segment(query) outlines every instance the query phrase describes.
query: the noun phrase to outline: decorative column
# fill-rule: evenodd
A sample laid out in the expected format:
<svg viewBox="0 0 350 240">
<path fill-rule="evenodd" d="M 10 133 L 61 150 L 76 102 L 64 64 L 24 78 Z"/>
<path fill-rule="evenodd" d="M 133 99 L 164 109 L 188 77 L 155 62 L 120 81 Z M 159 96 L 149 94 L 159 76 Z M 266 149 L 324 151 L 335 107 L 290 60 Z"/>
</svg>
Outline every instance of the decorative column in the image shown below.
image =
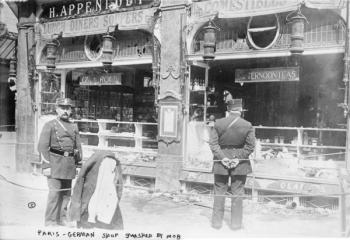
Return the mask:
<svg viewBox="0 0 350 240">
<path fill-rule="evenodd" d="M 29 71 L 30 64 L 29 61 L 29 57 L 34 50 L 34 27 L 36 6 L 34 1 L 29 1 L 18 4 L 19 12 L 18 34 L 17 63 L 17 79 L 16 86 L 17 90 L 16 113 L 16 170 L 19 172 L 31 172 L 32 170 L 30 162 L 35 158 L 34 151 L 34 147 L 35 114 L 32 102 L 33 87 L 29 78 L 33 77 L 31 71 Z"/>
<path fill-rule="evenodd" d="M 159 156 L 157 160 L 156 171 L 156 190 L 165 191 L 178 191 L 180 188 L 180 175 L 182 170 L 183 154 L 183 128 L 182 124 L 183 120 L 183 83 L 184 81 L 182 64 L 183 60 L 182 47 L 182 17 L 185 12 L 185 0 L 166 0 L 162 1 L 161 14 L 161 58 L 159 85 L 159 141 L 158 145 L 159 151 Z"/>
</svg>

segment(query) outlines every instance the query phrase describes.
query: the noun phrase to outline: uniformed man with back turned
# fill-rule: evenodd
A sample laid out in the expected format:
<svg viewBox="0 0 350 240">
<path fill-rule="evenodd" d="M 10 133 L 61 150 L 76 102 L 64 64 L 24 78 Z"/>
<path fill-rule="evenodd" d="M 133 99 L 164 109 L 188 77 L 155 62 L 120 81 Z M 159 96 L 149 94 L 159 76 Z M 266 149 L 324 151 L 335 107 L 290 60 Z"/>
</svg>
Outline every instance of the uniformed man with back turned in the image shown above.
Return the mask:
<svg viewBox="0 0 350 240">
<path fill-rule="evenodd" d="M 45 225 L 47 226 L 70 225 L 67 216 L 67 206 L 70 199 L 71 192 L 70 190 L 72 182 L 76 175 L 76 165 L 82 158 L 82 154 L 81 143 L 77 126 L 69 120 L 72 110 L 72 101 L 68 98 L 59 98 L 56 102 L 56 110 L 58 117 L 48 122 L 43 126 L 38 145 L 38 149 L 41 158 L 43 171 L 47 178 L 49 190 L 45 215 Z"/>
<path fill-rule="evenodd" d="M 255 145 L 255 133 L 251 123 L 245 120 L 241 116 L 241 112 L 243 111 L 241 99 L 231 99 L 227 101 L 227 108 L 228 116 L 217 120 L 214 125 L 211 131 L 210 140 L 209 144 L 214 156 L 215 161 L 213 165 L 214 181 L 214 190 L 215 192 L 212 219 L 212 227 L 216 229 L 220 229 L 223 223 L 225 204 L 225 197 L 230 195 L 226 193 L 231 193 L 231 222 L 228 226 L 233 230 L 238 230 L 242 228 L 243 212 L 243 204 L 244 188 L 247 174 L 251 173 L 252 169 L 249 160 L 249 155 L 254 151 Z M 229 179 L 230 181 L 230 192 L 229 189 Z"/>
</svg>

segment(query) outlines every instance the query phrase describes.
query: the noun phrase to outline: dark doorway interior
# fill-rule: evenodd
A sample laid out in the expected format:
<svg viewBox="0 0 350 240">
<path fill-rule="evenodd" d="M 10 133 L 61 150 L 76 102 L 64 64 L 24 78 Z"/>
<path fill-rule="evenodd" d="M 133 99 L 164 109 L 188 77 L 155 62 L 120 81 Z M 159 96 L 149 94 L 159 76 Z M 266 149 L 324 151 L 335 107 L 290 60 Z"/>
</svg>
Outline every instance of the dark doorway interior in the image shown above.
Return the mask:
<svg viewBox="0 0 350 240">
<path fill-rule="evenodd" d="M 9 88 L 8 81 L 7 83 L 8 76 L 8 72 L 9 68 L 8 64 L 2 63 L 4 64 L 0 64 L 0 131 L 15 131 L 15 92 L 11 91 Z"/>
</svg>

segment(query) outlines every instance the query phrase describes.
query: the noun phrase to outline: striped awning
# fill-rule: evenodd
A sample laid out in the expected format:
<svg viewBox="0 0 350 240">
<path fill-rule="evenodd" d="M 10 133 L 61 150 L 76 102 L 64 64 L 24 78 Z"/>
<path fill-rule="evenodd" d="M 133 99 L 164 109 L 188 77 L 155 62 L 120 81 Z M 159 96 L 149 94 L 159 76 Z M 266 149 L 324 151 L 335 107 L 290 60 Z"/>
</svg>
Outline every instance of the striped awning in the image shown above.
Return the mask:
<svg viewBox="0 0 350 240">
<path fill-rule="evenodd" d="M 16 38 L 10 37 L 5 37 L 7 36 L 0 38 L 0 60 L 9 60 L 14 56 L 16 47 Z"/>
</svg>

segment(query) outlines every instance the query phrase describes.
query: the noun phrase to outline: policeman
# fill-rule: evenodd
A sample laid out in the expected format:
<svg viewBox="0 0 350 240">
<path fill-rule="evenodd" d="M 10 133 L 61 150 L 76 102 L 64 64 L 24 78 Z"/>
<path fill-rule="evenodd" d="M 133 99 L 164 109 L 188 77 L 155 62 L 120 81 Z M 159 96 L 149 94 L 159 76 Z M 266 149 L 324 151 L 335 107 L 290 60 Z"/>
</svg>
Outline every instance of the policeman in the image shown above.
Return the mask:
<svg viewBox="0 0 350 240">
<path fill-rule="evenodd" d="M 40 153 L 44 175 L 46 175 L 49 189 L 48 197 L 45 215 L 45 225 L 49 226 L 66 225 L 70 223 L 67 220 L 67 206 L 70 199 L 71 191 L 70 191 L 72 180 L 76 175 L 76 163 L 82 159 L 82 154 L 81 143 L 77 126 L 69 121 L 69 117 L 72 111 L 72 101 L 68 98 L 61 98 L 56 100 L 56 110 L 58 117 L 48 122 L 43 126 L 38 145 L 38 152 Z"/>
<path fill-rule="evenodd" d="M 241 118 L 242 106 L 242 99 L 229 99 L 227 103 L 228 116 L 217 120 L 214 125 L 211 131 L 210 140 L 209 144 L 214 156 L 215 161 L 213 165 L 214 181 L 214 189 L 215 193 L 212 218 L 212 227 L 216 229 L 221 229 L 223 220 L 225 205 L 225 196 L 229 187 L 229 180 L 230 178 L 231 208 L 231 224 L 229 225 L 232 230 L 237 230 L 242 228 L 243 209 L 243 203 L 244 187 L 246 180 L 246 175 L 252 172 L 252 168 L 248 159 L 249 155 L 254 151 L 255 145 L 255 133 L 251 123 Z"/>
</svg>

